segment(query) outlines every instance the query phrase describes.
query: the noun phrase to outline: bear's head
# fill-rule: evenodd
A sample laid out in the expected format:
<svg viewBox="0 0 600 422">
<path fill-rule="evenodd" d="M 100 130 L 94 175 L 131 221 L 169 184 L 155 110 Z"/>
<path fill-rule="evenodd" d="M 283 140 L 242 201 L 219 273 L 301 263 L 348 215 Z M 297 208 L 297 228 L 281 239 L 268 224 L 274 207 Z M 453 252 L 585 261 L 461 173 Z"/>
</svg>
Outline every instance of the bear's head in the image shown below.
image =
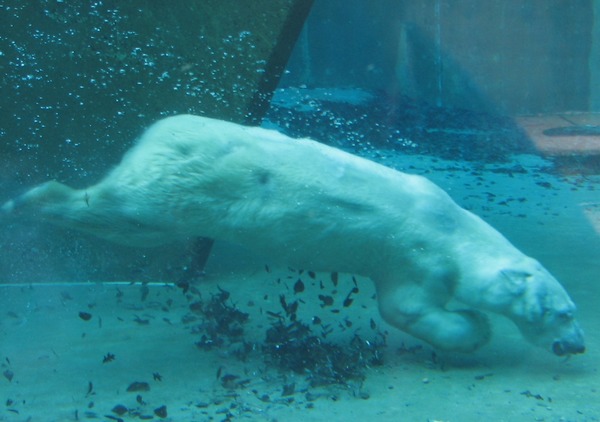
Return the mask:
<svg viewBox="0 0 600 422">
<path fill-rule="evenodd" d="M 533 259 L 527 258 L 514 268 L 501 270 L 502 276 L 510 288 L 513 299 L 507 311 L 507 316 L 512 319 L 519 328 L 525 338 L 531 342 L 548 350 L 559 356 L 582 353 L 585 349 L 583 332 L 575 319 L 576 307 L 562 286 L 543 266 Z"/>
</svg>

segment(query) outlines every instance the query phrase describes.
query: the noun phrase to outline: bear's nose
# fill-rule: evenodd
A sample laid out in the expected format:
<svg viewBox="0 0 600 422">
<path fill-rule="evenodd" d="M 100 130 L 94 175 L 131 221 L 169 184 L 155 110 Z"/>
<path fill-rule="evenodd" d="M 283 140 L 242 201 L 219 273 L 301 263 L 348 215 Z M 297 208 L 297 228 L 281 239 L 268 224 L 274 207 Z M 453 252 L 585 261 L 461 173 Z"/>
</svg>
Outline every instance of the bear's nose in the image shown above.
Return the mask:
<svg viewBox="0 0 600 422">
<path fill-rule="evenodd" d="M 579 354 L 585 352 L 585 346 L 582 344 L 573 344 L 566 342 L 559 341 L 555 341 L 552 346 L 552 352 L 558 356 L 563 356 L 569 354 Z"/>
</svg>

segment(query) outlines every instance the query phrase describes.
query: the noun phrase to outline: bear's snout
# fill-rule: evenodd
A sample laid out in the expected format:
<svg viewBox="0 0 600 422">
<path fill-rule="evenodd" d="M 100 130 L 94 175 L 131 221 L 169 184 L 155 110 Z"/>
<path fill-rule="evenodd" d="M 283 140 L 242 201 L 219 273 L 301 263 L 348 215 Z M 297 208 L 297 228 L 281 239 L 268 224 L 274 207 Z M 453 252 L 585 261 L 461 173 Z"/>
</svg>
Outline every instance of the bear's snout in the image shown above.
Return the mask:
<svg viewBox="0 0 600 422">
<path fill-rule="evenodd" d="M 585 352 L 585 345 L 582 343 L 572 343 L 564 341 L 555 341 L 552 346 L 552 352 L 558 356 L 563 356 L 573 354 L 579 354 Z"/>
</svg>

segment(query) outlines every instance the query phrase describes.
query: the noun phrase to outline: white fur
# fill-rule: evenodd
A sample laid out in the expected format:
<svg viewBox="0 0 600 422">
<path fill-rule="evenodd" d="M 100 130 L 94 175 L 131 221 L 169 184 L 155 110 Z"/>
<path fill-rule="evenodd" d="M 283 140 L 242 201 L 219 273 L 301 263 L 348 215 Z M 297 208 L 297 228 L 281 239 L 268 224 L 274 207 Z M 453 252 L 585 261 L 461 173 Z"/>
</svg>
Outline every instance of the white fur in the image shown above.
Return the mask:
<svg viewBox="0 0 600 422">
<path fill-rule="evenodd" d="M 480 310 L 501 313 L 512 319 L 528 339 L 560 354 L 583 352 L 583 335 L 573 317 L 576 308 L 562 287 L 538 262 L 525 256 L 489 225 L 456 204 L 445 192 L 424 178 L 399 172 L 308 139 L 293 139 L 273 131 L 183 114 L 162 120 L 150 127 L 117 167 L 98 184 L 83 190 L 74 190 L 56 182 L 48 182 L 3 205 L 3 211 L 29 210 L 39 217 L 121 243 L 137 246 L 151 246 L 196 235 L 236 242 L 290 265 L 317 270 L 350 272 L 370 277 L 376 283 L 380 312 L 389 323 L 442 349 L 472 351 L 487 343 L 490 327 Z M 453 297 L 467 306 L 464 311 L 449 311 L 444 307 Z"/>
</svg>

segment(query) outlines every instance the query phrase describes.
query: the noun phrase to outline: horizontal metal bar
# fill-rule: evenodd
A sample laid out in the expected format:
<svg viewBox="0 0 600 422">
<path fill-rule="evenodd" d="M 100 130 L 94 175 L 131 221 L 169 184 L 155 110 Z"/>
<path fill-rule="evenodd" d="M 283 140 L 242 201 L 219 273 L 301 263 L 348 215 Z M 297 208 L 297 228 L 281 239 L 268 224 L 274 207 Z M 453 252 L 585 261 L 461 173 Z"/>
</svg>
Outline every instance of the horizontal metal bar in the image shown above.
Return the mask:
<svg viewBox="0 0 600 422">
<path fill-rule="evenodd" d="M 141 282 L 137 281 L 133 282 L 129 281 L 102 281 L 98 282 L 50 282 L 46 283 L 42 282 L 22 283 L 4 283 L 0 282 L 0 288 L 3 287 L 86 287 L 102 285 L 117 286 L 122 286 L 126 285 L 135 286 L 140 286 L 144 285 L 151 286 L 166 286 L 175 287 L 177 284 L 170 282 Z"/>
</svg>

